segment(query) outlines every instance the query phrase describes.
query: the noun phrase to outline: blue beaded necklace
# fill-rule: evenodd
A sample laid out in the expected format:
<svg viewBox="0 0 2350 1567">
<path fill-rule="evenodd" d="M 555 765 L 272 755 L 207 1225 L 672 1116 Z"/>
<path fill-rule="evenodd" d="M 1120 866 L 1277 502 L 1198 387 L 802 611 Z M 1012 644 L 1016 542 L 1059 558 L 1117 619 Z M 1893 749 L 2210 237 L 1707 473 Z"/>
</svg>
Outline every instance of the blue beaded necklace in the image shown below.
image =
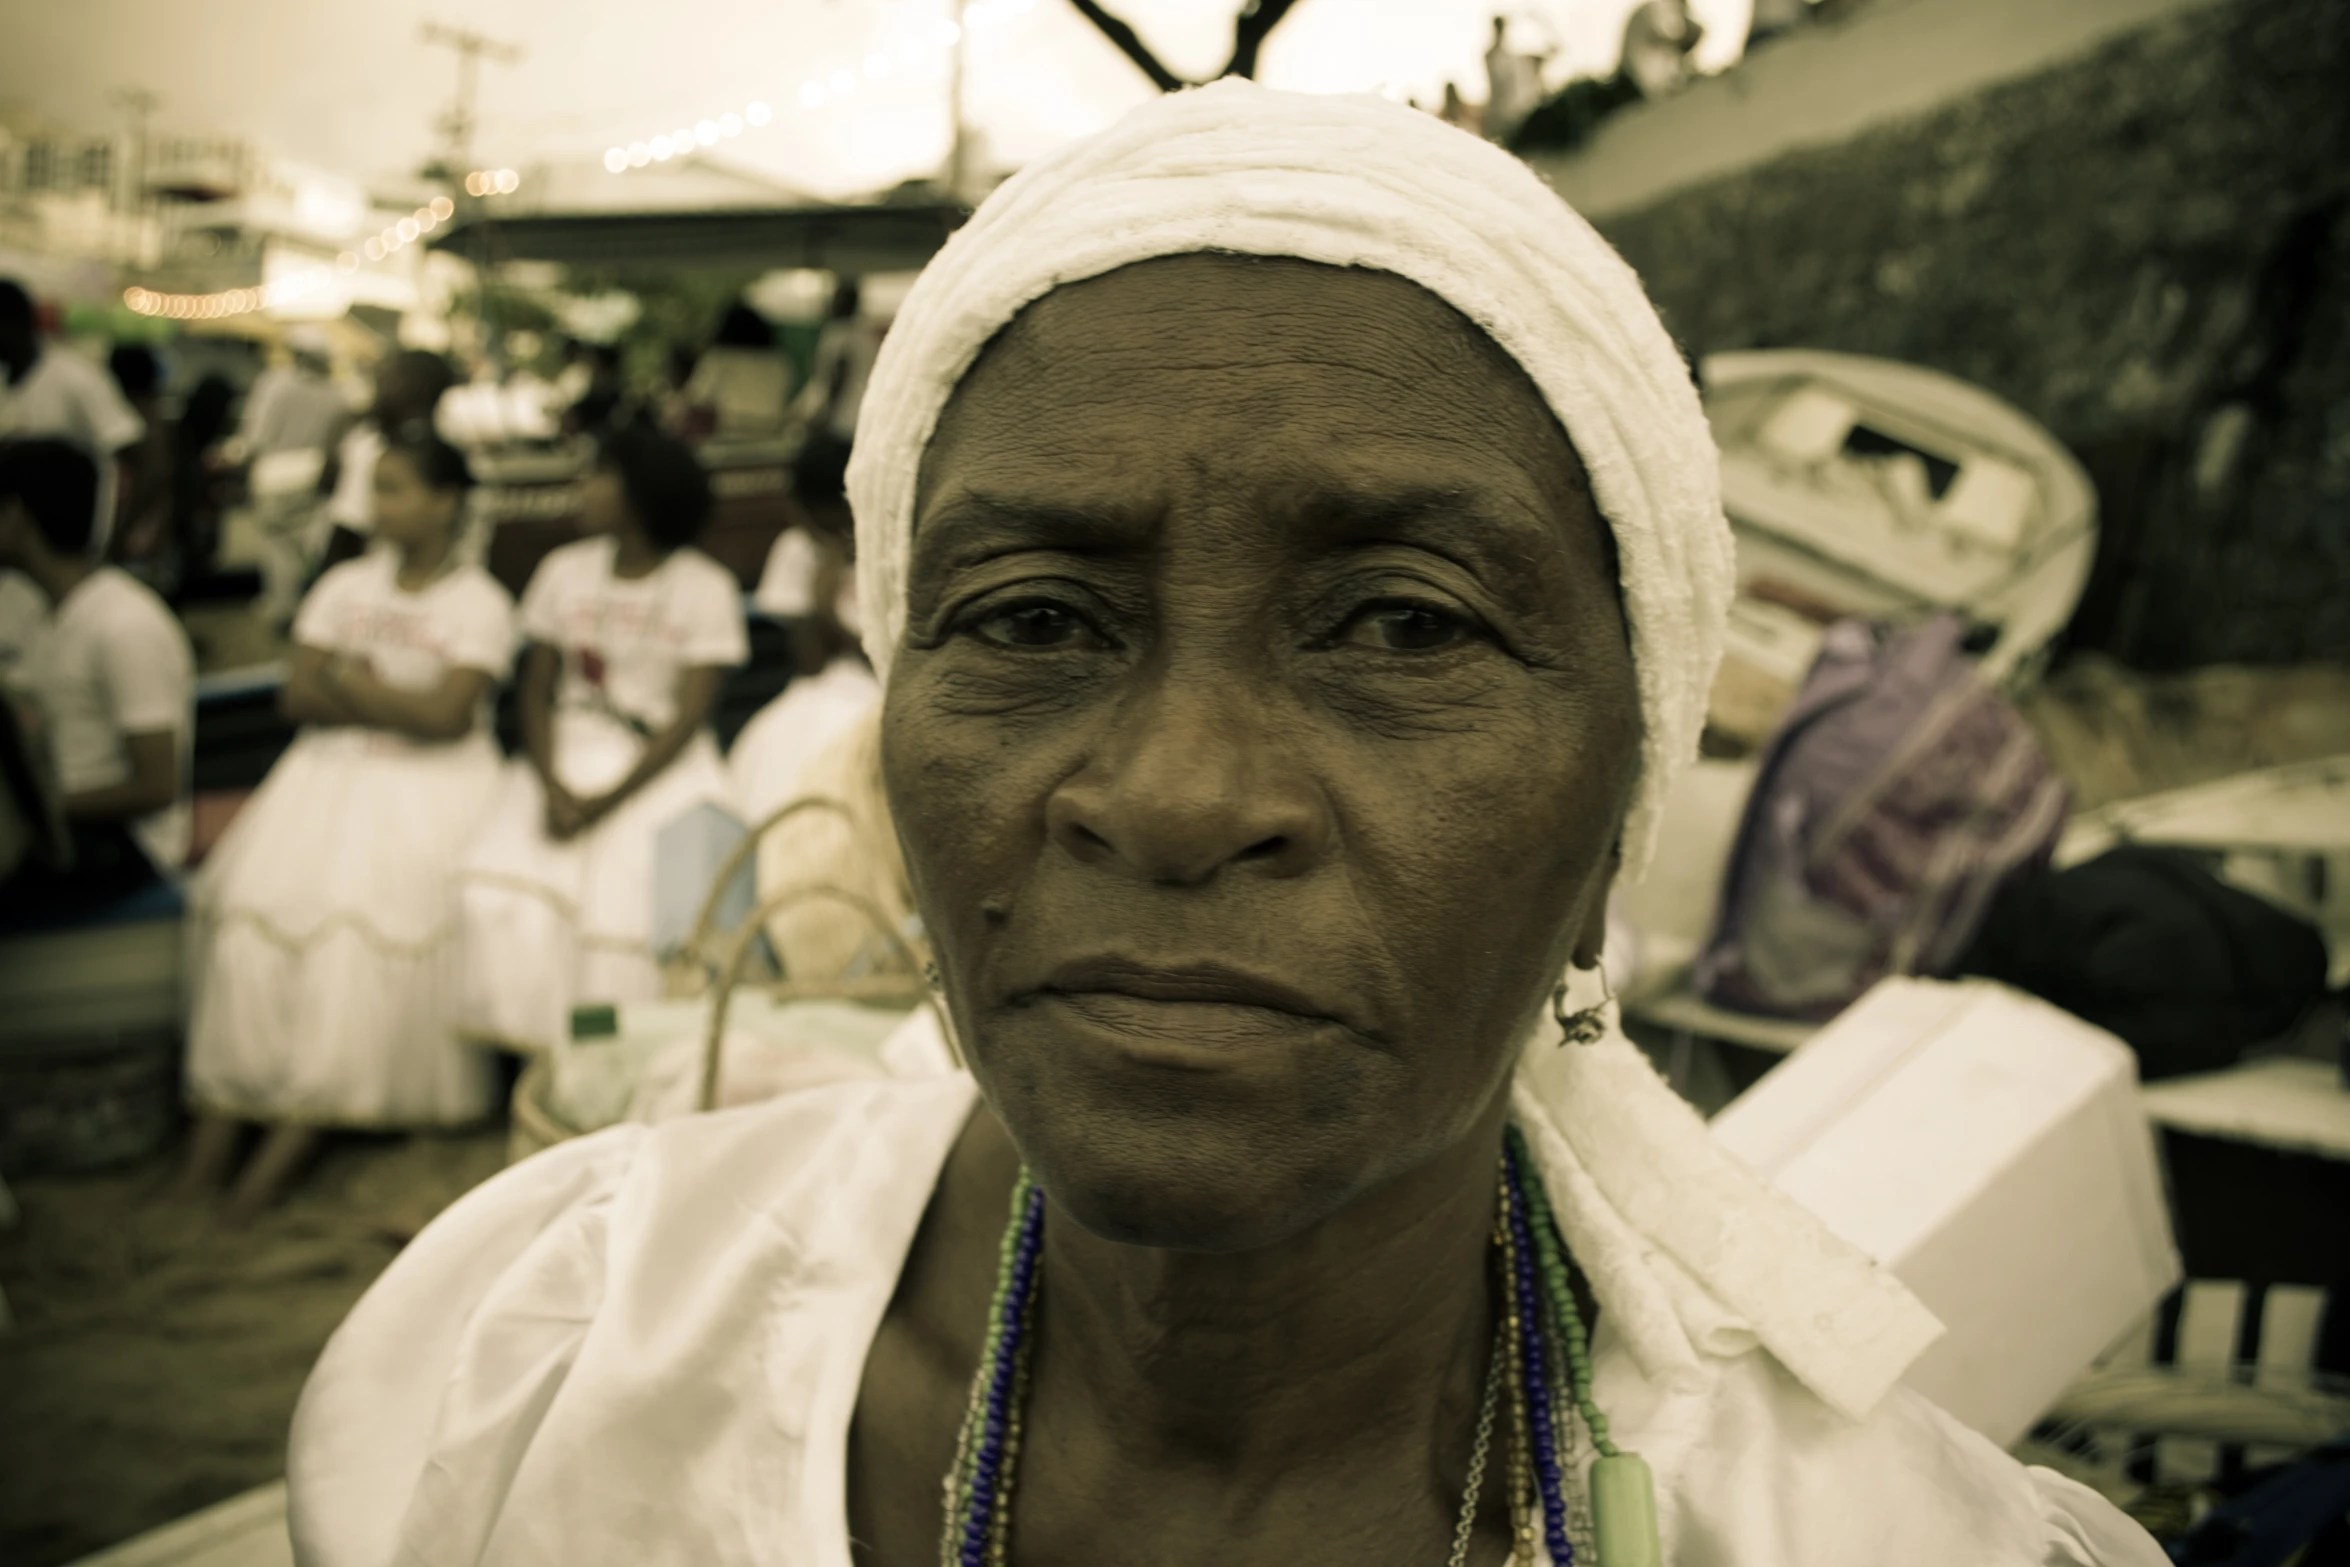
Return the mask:
<svg viewBox="0 0 2350 1567">
<path fill-rule="evenodd" d="M 1593 1396 L 1589 1337 L 1573 1292 L 1554 1214 L 1518 1128 L 1508 1128 L 1500 1164 L 1494 1246 L 1502 1296 L 1495 1373 L 1488 1391 L 1508 1385 L 1513 1429 L 1508 1471 L 1515 1565 L 1537 1561 L 1537 1531 L 1554 1567 L 1576 1567 L 1576 1521 L 1568 1508 L 1577 1418 L 1588 1431 L 1598 1455 L 1590 1469 L 1588 1539 L 1595 1567 L 1662 1567 L 1651 1479 L 1642 1459 L 1618 1450 Z M 952 1467 L 945 1479 L 940 1567 L 1008 1567 L 1010 1514 L 1033 1352 L 1033 1327 L 1045 1202 L 1025 1168 L 1015 1183 L 984 1344 Z M 1462 1516 L 1470 1522 L 1494 1403 L 1489 1396 Z"/>
</svg>

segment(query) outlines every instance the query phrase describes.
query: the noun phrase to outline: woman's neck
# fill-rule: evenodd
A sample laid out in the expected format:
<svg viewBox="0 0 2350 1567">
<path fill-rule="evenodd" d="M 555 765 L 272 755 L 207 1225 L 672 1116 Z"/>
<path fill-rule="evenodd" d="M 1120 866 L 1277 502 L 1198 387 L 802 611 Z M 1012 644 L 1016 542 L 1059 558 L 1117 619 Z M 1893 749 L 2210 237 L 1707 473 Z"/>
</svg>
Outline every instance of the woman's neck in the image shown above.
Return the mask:
<svg viewBox="0 0 2350 1567">
<path fill-rule="evenodd" d="M 1493 1323 L 1489 1256 L 1506 1093 L 1458 1145 L 1279 1245 L 1233 1255 L 1207 1255 L 1109 1243 L 1046 1213 L 1036 1418 L 1079 1430 L 1106 1469 L 1129 1472 L 1208 1464 L 1260 1483 L 1292 1470 L 1369 1457 L 1373 1449 L 1402 1442 L 1425 1470 L 1430 1443 L 1467 1442 L 1464 1411 L 1475 1408 Z"/>
<path fill-rule="evenodd" d="M 625 580 L 641 578 L 657 570 L 667 555 L 636 528 L 624 527 L 614 532 L 615 548 L 613 571 L 615 576 Z"/>
<path fill-rule="evenodd" d="M 445 534 L 431 541 L 402 546 L 397 581 L 401 588 L 412 591 L 428 586 L 438 577 L 449 563 L 453 552 L 453 541 Z"/>
</svg>

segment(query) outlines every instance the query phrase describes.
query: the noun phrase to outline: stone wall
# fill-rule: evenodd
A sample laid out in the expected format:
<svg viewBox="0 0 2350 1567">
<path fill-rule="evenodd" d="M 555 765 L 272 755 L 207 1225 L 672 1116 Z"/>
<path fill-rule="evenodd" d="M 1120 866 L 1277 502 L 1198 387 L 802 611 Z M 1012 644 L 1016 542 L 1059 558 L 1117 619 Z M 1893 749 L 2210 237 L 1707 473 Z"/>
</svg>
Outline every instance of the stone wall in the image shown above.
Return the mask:
<svg viewBox="0 0 2350 1567">
<path fill-rule="evenodd" d="M 1881 355 L 1940 368 L 2003 394 L 2076 448 L 2099 483 L 2105 533 L 2100 561 L 2070 640 L 2151 669 L 2224 661 L 2350 660 L 2350 7 L 2333 0 L 2234 0 L 2170 18 L 2067 64 L 1838 146 L 1796 153 L 1602 222 L 1693 351 L 1800 345 Z"/>
</svg>

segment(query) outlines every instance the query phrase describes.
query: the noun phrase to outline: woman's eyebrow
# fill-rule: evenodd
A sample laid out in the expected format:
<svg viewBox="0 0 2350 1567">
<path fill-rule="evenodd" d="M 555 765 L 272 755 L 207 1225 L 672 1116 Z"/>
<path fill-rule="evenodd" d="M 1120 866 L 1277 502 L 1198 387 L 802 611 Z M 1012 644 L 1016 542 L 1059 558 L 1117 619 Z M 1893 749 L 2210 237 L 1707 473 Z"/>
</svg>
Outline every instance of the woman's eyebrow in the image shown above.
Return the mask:
<svg viewBox="0 0 2350 1567">
<path fill-rule="evenodd" d="M 1113 553 L 1147 543 L 1152 519 L 1128 507 L 970 491 L 943 503 L 936 512 L 922 519 L 916 533 L 953 563 L 985 558 L 1011 550 L 1054 549 L 1083 553 Z"/>
<path fill-rule="evenodd" d="M 1545 547 L 1557 547 L 1557 538 L 1534 517 L 1517 515 L 1475 490 L 1448 486 L 1371 491 L 1334 487 L 1314 489 L 1296 502 L 1296 517 L 1321 545 L 1348 547 L 1390 543 L 1423 549 L 1451 559 L 1497 588 L 1523 581 Z"/>
</svg>

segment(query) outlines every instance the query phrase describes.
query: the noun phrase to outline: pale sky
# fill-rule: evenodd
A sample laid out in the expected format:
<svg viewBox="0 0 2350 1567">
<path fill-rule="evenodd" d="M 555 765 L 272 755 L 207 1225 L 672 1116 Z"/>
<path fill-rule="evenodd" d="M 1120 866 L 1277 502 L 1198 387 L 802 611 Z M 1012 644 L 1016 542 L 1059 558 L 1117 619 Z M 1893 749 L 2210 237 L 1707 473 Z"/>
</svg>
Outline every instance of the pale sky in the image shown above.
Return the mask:
<svg viewBox="0 0 2350 1567">
<path fill-rule="evenodd" d="M 367 180 L 397 183 L 427 157 L 456 76 L 451 56 L 419 38 L 425 20 L 454 21 L 525 48 L 520 65 L 482 65 L 475 161 L 492 166 L 587 158 L 766 102 L 772 121 L 719 143 L 708 156 L 826 195 L 854 195 L 935 170 L 945 153 L 946 65 L 939 37 L 953 0 L 297 0 L 58 0 L 18 8 L 0 64 L 0 96 L 63 125 L 98 131 L 120 121 L 111 94 L 134 83 L 159 94 L 158 129 L 245 135 L 280 156 Z M 996 163 L 1010 165 L 1101 126 L 1153 91 L 1065 0 L 972 0 L 965 111 Z M 1491 0 L 1302 0 L 1268 42 L 1259 75 L 1268 85 L 1313 91 L 1394 90 L 1433 100 L 1448 77 L 1481 99 Z M 1201 75 L 1223 62 L 1234 0 L 1110 0 L 1175 70 Z M 1609 66 L 1630 0 L 1512 0 L 1513 39 L 1552 45 L 1580 67 Z M 1751 0 L 1691 0 L 1719 55 L 1736 51 Z M 806 84 L 854 83 L 816 108 L 801 103 Z"/>
</svg>

